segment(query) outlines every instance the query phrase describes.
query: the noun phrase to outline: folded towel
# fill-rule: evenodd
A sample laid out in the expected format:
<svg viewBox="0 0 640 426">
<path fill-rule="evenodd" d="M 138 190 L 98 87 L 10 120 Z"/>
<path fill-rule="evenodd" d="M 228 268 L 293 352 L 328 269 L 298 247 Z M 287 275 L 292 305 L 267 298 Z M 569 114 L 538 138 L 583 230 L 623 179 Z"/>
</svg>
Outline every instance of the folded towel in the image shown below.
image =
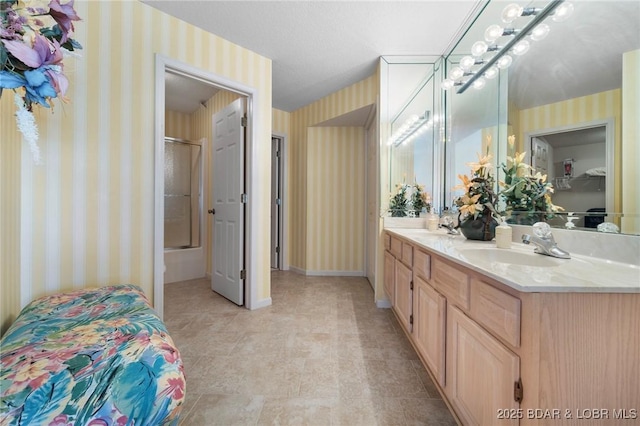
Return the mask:
<svg viewBox="0 0 640 426">
<path fill-rule="evenodd" d="M 606 168 L 604 167 L 594 167 L 596 168 L 592 168 L 586 171 L 585 174 L 589 176 L 606 176 Z"/>
</svg>

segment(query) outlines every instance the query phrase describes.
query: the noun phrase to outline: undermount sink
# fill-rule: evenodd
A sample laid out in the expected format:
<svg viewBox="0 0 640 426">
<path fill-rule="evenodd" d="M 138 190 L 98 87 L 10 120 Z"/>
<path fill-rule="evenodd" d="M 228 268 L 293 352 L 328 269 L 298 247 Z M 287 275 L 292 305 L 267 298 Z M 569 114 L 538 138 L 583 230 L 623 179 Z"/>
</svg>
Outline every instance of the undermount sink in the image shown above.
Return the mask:
<svg viewBox="0 0 640 426">
<path fill-rule="evenodd" d="M 508 264 L 538 267 L 555 267 L 567 261 L 562 259 L 558 259 L 544 255 L 537 254 L 533 252 L 525 252 L 506 249 L 490 248 L 461 248 L 459 251 L 461 258 L 473 264 L 479 264 L 489 262 L 498 262 Z"/>
</svg>

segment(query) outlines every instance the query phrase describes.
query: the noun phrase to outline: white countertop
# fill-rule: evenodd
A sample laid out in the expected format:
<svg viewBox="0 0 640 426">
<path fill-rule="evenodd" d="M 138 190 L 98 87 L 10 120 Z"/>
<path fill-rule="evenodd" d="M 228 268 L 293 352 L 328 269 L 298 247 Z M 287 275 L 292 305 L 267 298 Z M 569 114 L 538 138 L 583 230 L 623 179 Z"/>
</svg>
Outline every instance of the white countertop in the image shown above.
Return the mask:
<svg viewBox="0 0 640 426">
<path fill-rule="evenodd" d="M 448 259 L 492 278 L 522 292 L 586 292 L 609 293 L 640 293 L 640 266 L 580 255 L 571 254 L 571 259 L 560 259 L 533 253 L 534 246 L 514 242 L 511 249 L 497 249 L 494 241 L 489 242 L 468 240 L 463 236 L 450 236 L 443 230 L 432 232 L 425 229 L 385 228 L 386 231 L 409 240 L 416 245 L 431 250 Z"/>
</svg>

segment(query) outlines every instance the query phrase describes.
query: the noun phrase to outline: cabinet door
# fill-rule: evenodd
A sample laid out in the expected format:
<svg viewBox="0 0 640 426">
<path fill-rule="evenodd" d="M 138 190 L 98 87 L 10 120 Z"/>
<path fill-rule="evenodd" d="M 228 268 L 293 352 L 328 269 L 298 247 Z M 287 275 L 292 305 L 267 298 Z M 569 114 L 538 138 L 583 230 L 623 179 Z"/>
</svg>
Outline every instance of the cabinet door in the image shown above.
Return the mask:
<svg viewBox="0 0 640 426">
<path fill-rule="evenodd" d="M 431 372 L 433 373 L 440 385 L 444 387 L 445 383 L 445 359 L 446 299 L 421 278 L 416 277 L 414 281 L 413 308 L 414 321 L 413 326 L 414 341 L 417 348 Z"/>
<path fill-rule="evenodd" d="M 519 403 L 514 400 L 514 386 L 520 375 L 520 358 L 454 306 L 447 306 L 447 351 L 446 355 L 447 383 L 446 394 L 464 425 L 481 425 L 502 424 L 517 425 L 519 421 L 517 417 L 509 420 L 498 419 L 498 414 L 506 409 L 519 410 Z"/>
<path fill-rule="evenodd" d="M 398 260 L 396 260 L 395 293 L 395 300 L 394 309 L 402 324 L 408 332 L 411 332 L 412 297 L 412 270 L 407 267 Z"/>
<path fill-rule="evenodd" d="M 394 301 L 395 293 L 395 259 L 391 253 L 385 250 L 384 257 L 384 288 L 392 306 L 395 304 L 395 299 Z"/>
</svg>

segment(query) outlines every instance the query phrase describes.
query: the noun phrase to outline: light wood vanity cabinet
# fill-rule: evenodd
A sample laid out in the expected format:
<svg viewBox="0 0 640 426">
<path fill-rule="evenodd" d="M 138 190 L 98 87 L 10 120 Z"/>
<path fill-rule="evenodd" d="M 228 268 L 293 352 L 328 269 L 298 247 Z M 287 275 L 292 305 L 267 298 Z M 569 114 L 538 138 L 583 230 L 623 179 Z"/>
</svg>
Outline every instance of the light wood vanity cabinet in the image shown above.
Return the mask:
<svg viewBox="0 0 640 426">
<path fill-rule="evenodd" d="M 520 378 L 520 358 L 501 342 L 519 342 L 519 300 L 469 275 L 464 268 L 418 247 L 412 247 L 410 243 L 391 236 L 389 248 L 385 255 L 385 289 L 391 281 L 391 270 L 395 274 L 393 278 L 395 289 L 392 305 L 398 319 L 442 393 L 452 407 L 462 424 L 496 424 L 498 409 L 519 408 L 519 403 L 514 400 L 514 387 Z M 500 421 L 500 424 L 519 424 L 517 420 Z M 476 321 L 474 317 L 487 317 Z M 409 252 L 413 255 L 409 264 Z"/>
<path fill-rule="evenodd" d="M 395 293 L 394 300 L 395 298 L 394 310 L 399 320 L 408 332 L 411 332 L 413 320 L 412 313 L 412 300 L 413 290 L 412 270 L 404 264 L 396 260 Z"/>
<path fill-rule="evenodd" d="M 439 293 L 423 279 L 417 275 L 414 280 L 413 309 L 414 320 L 413 335 L 414 345 L 440 386 L 445 386 L 445 343 L 446 321 L 446 298 Z"/>
<path fill-rule="evenodd" d="M 385 252 L 385 266 L 389 271 L 393 270 L 393 275 L 385 269 L 385 288 L 391 301 L 392 307 L 402 325 L 410 332 L 413 320 L 412 313 L 412 302 L 413 279 L 412 275 L 413 255 L 413 246 L 409 243 L 391 236 L 389 244 L 390 250 Z"/>
<path fill-rule="evenodd" d="M 455 306 L 449 306 L 447 325 L 446 371 L 447 375 L 446 393 L 463 425 L 483 425 L 506 424 L 515 425 L 519 424 L 518 416 L 504 420 L 499 419 L 500 410 L 504 410 L 509 418 L 511 413 L 517 413 L 520 404 L 514 400 L 514 384 L 520 380 L 520 358 L 509 350 L 490 334 Z"/>
<path fill-rule="evenodd" d="M 395 258 L 389 251 L 385 251 L 384 256 L 384 288 L 392 306 L 394 305 L 395 301 Z"/>
<path fill-rule="evenodd" d="M 385 288 L 393 287 L 393 308 L 406 333 L 442 395 L 462 425 L 502 425 L 543 426 L 597 424 L 602 426 L 635 424 L 640 421 L 640 293 L 521 292 L 408 240 L 391 235 L 385 255 Z"/>
</svg>

